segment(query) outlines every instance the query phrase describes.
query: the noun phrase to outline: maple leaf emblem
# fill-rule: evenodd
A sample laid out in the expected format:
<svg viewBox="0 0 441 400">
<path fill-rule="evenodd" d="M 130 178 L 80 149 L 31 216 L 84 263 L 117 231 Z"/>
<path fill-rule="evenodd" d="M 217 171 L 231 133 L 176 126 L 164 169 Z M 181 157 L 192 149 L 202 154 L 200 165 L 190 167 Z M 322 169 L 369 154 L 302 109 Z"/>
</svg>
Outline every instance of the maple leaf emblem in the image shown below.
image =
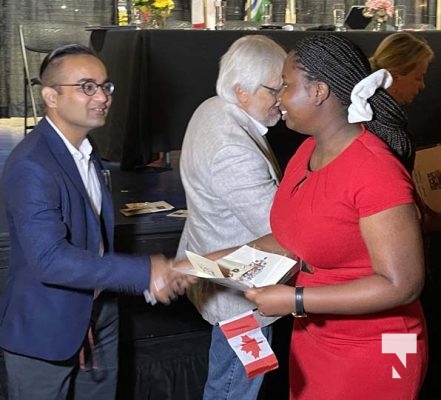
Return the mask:
<svg viewBox="0 0 441 400">
<path fill-rule="evenodd" d="M 242 335 L 241 338 L 242 342 L 241 346 L 241 350 L 246 353 L 251 353 L 251 354 L 254 358 L 258 358 L 260 355 L 260 351 L 261 349 L 259 345 L 262 341 L 259 342 L 254 338 L 247 335 Z"/>
</svg>

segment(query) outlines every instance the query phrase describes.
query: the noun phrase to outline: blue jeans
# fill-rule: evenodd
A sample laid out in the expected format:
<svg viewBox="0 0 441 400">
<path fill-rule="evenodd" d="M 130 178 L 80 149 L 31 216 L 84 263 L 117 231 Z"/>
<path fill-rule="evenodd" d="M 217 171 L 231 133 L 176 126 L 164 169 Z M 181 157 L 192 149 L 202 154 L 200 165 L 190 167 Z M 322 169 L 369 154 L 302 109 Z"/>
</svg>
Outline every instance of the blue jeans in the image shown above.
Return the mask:
<svg viewBox="0 0 441 400">
<path fill-rule="evenodd" d="M 98 369 L 79 370 L 78 365 L 78 357 L 75 356 L 68 360 L 53 362 L 29 357 L 4 351 L 4 356 L 8 379 L 9 400 L 63 400 L 67 399 L 84 400 L 113 400 L 116 394 L 118 353 L 118 312 L 116 300 L 103 298 L 105 294 L 95 301 L 93 318 L 95 323 L 95 347 L 93 352 L 95 361 Z"/>
<path fill-rule="evenodd" d="M 208 400 L 256 400 L 263 380 L 264 373 L 252 379 L 248 379 L 246 375 L 245 369 L 226 339 L 218 325 L 213 326 L 211 342 L 209 353 L 209 362 L 208 377 L 205 385 L 203 399 Z M 272 326 L 262 327 L 262 331 L 270 344 L 272 337 Z"/>
</svg>

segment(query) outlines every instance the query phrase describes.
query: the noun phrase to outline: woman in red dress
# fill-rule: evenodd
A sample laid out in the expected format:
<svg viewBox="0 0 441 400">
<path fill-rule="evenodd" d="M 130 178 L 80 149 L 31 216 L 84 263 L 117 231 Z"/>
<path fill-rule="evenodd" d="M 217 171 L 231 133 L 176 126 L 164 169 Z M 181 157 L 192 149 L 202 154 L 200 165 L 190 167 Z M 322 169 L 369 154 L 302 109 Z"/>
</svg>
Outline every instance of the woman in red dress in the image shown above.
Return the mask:
<svg viewBox="0 0 441 400">
<path fill-rule="evenodd" d="M 414 190 L 408 170 L 412 162 L 410 144 L 405 128 L 406 122 L 401 109 L 385 90 L 391 82 L 390 74 L 384 69 L 371 74 L 369 62 L 358 47 L 342 36 L 327 34 L 309 36 L 299 42 L 286 60 L 283 72 L 284 87 L 280 93 L 281 111 L 288 127 L 309 136 L 290 161 L 274 201 L 271 216 L 272 235 L 254 242 L 265 250 L 274 250 L 279 244 L 302 261 L 303 268 L 296 278 L 295 286 L 275 285 L 248 290 L 246 297 L 255 303 L 262 315 L 285 315 L 293 312 L 299 318 L 295 318 L 290 351 L 290 397 L 297 400 L 381 400 L 416 399 L 423 380 L 427 361 L 427 346 L 424 317 L 418 300 L 424 281 L 424 260 L 420 224 L 414 200 Z"/>
</svg>

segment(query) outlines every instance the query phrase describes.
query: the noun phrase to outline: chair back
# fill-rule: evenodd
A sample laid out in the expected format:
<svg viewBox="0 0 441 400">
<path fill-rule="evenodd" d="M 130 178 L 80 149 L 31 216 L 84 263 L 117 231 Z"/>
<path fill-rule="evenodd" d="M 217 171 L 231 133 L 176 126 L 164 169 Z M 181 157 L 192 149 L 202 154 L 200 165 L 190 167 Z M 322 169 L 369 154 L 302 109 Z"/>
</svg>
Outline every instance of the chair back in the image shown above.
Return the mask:
<svg viewBox="0 0 441 400">
<path fill-rule="evenodd" d="M 63 45 L 75 43 L 89 46 L 90 32 L 84 29 L 89 25 L 82 21 L 68 21 L 64 22 L 46 21 L 26 21 L 19 25 L 19 37 L 23 61 L 24 83 L 24 135 L 38 123 L 38 116 L 42 114 L 43 104 L 39 91 L 34 90 L 34 86 L 39 84 L 38 74 L 41 63 L 46 54 L 50 53 L 54 49 Z M 29 107 L 31 107 L 33 123 L 28 123 L 28 117 Z"/>
<path fill-rule="evenodd" d="M 89 46 L 90 32 L 85 30 L 85 29 L 88 24 L 83 21 L 67 22 L 60 22 L 48 21 L 44 22 L 40 21 L 30 21 L 20 24 L 20 30 L 23 36 L 23 43 L 27 51 L 42 53 L 47 53 L 60 46 L 67 44 L 76 43 Z"/>
</svg>

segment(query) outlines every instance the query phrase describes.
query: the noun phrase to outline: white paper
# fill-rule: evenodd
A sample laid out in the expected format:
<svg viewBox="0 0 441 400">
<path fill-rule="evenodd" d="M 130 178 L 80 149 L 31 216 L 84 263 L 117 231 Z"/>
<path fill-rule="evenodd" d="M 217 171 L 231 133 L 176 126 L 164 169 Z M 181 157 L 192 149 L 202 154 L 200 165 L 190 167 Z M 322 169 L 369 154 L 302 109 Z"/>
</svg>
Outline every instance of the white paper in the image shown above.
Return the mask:
<svg viewBox="0 0 441 400">
<path fill-rule="evenodd" d="M 177 210 L 169 214 L 167 214 L 167 217 L 183 218 L 187 218 L 188 216 L 188 210 L 186 209 L 179 209 L 181 210 Z"/>
</svg>

